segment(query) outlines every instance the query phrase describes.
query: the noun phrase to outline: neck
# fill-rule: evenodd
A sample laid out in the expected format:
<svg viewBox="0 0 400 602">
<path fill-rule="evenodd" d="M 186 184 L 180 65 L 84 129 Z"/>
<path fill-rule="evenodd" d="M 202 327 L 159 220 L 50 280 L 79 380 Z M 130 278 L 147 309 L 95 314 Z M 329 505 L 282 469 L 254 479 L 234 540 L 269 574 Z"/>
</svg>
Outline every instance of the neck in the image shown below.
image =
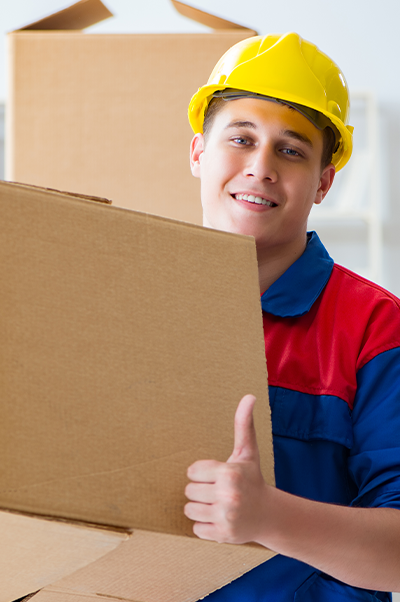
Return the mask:
<svg viewBox="0 0 400 602">
<path fill-rule="evenodd" d="M 306 236 L 294 245 L 284 249 L 280 248 L 265 248 L 263 249 L 257 248 L 257 255 L 259 276 L 260 290 L 261 296 L 305 251 L 307 241 Z"/>
</svg>

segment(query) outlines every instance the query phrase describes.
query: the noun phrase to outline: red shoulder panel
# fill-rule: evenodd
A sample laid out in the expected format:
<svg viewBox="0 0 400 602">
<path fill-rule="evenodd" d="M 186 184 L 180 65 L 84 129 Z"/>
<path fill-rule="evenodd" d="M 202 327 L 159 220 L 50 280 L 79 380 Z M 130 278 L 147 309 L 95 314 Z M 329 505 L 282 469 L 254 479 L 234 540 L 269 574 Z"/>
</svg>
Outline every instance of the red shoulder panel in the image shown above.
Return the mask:
<svg viewBox="0 0 400 602">
<path fill-rule="evenodd" d="M 269 384 L 315 395 L 335 395 L 346 401 L 352 409 L 357 385 L 356 378 L 357 371 L 378 354 L 400 346 L 400 301 L 393 295 L 376 285 L 340 266 L 335 265 L 330 279 L 323 292 L 306 315 L 292 318 L 282 318 L 264 313 L 264 332 Z"/>
</svg>

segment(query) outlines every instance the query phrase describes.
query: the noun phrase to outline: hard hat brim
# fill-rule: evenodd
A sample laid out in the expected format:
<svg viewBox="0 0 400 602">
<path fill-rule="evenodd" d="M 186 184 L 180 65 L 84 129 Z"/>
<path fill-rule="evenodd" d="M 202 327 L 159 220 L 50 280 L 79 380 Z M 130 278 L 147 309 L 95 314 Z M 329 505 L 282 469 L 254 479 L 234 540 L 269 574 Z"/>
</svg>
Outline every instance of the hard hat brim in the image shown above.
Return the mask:
<svg viewBox="0 0 400 602">
<path fill-rule="evenodd" d="M 325 111 L 309 102 L 306 105 L 301 102 L 301 98 L 294 95 L 283 94 L 278 91 L 271 90 L 269 94 L 259 94 L 252 91 L 243 89 L 243 96 L 258 97 L 278 101 L 282 101 L 304 114 L 298 107 L 298 105 L 311 109 L 324 116 L 333 125 L 340 135 L 338 149 L 333 153 L 332 162 L 337 172 L 342 169 L 348 161 L 352 152 L 352 135 L 353 127 L 343 125 L 342 120 L 329 111 Z M 227 90 L 226 85 L 208 84 L 199 89 L 190 101 L 188 112 L 189 121 L 194 133 L 203 133 L 203 125 L 205 113 L 209 104 L 214 96 L 219 96 L 218 93 Z M 236 94 L 231 97 L 231 100 L 240 98 L 242 95 Z M 313 120 L 307 115 L 303 115 L 311 121 Z M 315 127 L 322 129 L 316 123 L 314 123 Z M 229 100 L 229 94 L 225 98 Z"/>
</svg>

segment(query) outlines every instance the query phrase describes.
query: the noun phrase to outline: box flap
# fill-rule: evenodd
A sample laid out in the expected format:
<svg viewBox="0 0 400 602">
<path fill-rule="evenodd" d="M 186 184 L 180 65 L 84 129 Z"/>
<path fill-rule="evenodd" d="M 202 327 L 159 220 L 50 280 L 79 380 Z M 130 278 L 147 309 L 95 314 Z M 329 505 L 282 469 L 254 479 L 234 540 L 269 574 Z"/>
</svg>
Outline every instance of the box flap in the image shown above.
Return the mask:
<svg viewBox="0 0 400 602">
<path fill-rule="evenodd" d="M 135 531 L 131 538 L 104 557 L 71 575 L 46 587 L 33 598 L 31 602 L 99 602 L 107 600 L 109 602 L 194 602 L 227 584 L 273 556 L 274 553 L 260 546 L 218 544 L 214 542 L 164 534 L 139 531 Z"/>
<path fill-rule="evenodd" d="M 1 543 L 0 566 L 1 581 L 0 602 L 8 602 L 36 591 L 68 575 L 97 560 L 114 549 L 122 542 L 129 538 L 129 534 L 114 530 L 95 528 L 61 521 L 47 520 L 36 517 L 0 511 L 0 523 Z"/>
<path fill-rule="evenodd" d="M 81 0 L 76 3 L 66 8 L 35 22 L 18 29 L 17 31 L 36 30 L 82 30 L 99 22 L 113 16 L 107 7 L 99 0 Z"/>
<path fill-rule="evenodd" d="M 240 29 L 248 31 L 250 35 L 257 35 L 257 32 L 246 27 L 230 21 L 221 18 L 217 16 L 203 11 L 194 7 L 178 1 L 179 0 L 171 0 L 174 7 L 180 14 L 194 21 L 216 30 L 229 29 Z"/>
</svg>

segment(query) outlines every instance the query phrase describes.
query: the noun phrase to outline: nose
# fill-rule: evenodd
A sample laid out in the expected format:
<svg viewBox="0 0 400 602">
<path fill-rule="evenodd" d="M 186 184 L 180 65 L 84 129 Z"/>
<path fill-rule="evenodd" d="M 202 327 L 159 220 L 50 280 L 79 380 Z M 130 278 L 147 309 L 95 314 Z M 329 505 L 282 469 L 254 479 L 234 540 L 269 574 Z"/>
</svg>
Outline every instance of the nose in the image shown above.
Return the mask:
<svg viewBox="0 0 400 602">
<path fill-rule="evenodd" d="M 267 145 L 261 145 L 256 147 L 253 152 L 249 154 L 248 161 L 245 167 L 245 175 L 248 177 L 253 177 L 260 181 L 267 180 L 274 182 L 276 181 L 278 176 L 274 149 Z"/>
</svg>

